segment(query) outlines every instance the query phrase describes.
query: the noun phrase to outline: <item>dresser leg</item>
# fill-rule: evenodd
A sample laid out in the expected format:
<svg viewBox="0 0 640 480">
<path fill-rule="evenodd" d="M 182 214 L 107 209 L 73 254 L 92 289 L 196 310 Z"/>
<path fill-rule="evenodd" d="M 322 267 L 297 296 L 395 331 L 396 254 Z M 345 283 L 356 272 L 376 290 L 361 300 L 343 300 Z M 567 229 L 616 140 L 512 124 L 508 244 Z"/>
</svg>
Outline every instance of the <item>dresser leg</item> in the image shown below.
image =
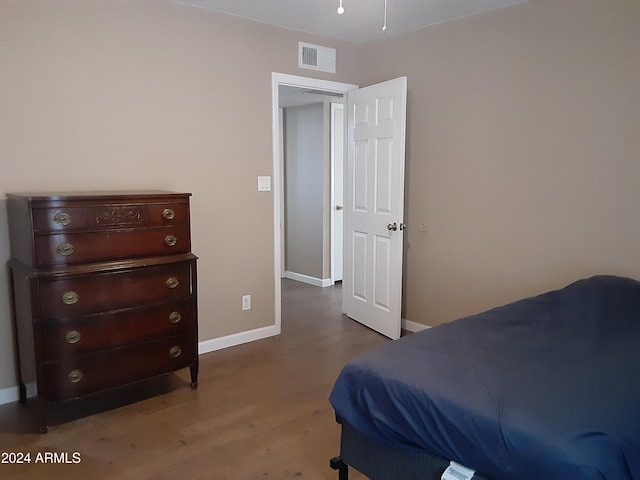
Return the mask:
<svg viewBox="0 0 640 480">
<path fill-rule="evenodd" d="M 191 383 L 191 387 L 193 390 L 197 389 L 198 385 L 198 381 L 199 361 L 197 357 L 193 364 L 192 363 L 190 367 Z"/>
</svg>

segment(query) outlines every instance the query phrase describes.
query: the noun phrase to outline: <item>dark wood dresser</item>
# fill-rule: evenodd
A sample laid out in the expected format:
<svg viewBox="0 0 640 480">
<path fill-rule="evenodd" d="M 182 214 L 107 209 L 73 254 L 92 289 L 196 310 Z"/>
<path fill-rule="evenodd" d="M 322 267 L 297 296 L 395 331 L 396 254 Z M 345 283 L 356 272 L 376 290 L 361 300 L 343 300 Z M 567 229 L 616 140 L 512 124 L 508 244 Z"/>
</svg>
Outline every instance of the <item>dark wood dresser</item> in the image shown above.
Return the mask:
<svg viewBox="0 0 640 480">
<path fill-rule="evenodd" d="M 7 194 L 7 204 L 12 257 L 9 262 L 18 353 L 20 400 L 24 403 L 28 393 L 37 395 L 40 432 L 47 432 L 47 410 L 50 403 L 81 397 L 190 366 L 191 387 L 196 389 L 198 376 L 196 258 L 191 252 L 189 194 L 157 191 Z"/>
</svg>

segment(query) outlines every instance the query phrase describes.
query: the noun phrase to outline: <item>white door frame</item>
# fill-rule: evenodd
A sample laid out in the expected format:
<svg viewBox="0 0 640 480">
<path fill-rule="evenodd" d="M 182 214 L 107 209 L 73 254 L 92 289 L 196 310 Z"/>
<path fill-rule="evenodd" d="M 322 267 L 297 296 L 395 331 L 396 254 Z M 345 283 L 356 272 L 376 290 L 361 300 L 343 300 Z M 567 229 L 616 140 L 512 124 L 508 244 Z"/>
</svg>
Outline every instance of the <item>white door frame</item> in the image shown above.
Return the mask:
<svg viewBox="0 0 640 480">
<path fill-rule="evenodd" d="M 344 189 L 345 153 L 344 148 L 346 141 L 344 134 L 347 128 L 344 116 L 346 108 L 344 104 L 330 103 L 331 155 L 331 200 L 330 205 L 331 211 L 330 215 L 331 225 L 331 280 L 333 285 L 337 281 L 342 281 L 343 276 L 344 214 L 343 210 L 338 211 L 338 204 L 344 209 Z"/>
<path fill-rule="evenodd" d="M 281 201 L 280 194 L 282 181 L 280 163 L 281 156 L 280 129 L 279 96 L 279 85 L 316 89 L 345 94 L 352 90 L 357 89 L 358 85 L 330 81 L 273 72 L 272 77 L 272 134 L 273 156 L 273 180 L 272 184 L 274 204 L 274 270 L 275 296 L 274 300 L 275 310 L 274 315 L 277 334 L 281 332 L 281 267 L 282 262 L 281 243 L 282 228 Z"/>
</svg>

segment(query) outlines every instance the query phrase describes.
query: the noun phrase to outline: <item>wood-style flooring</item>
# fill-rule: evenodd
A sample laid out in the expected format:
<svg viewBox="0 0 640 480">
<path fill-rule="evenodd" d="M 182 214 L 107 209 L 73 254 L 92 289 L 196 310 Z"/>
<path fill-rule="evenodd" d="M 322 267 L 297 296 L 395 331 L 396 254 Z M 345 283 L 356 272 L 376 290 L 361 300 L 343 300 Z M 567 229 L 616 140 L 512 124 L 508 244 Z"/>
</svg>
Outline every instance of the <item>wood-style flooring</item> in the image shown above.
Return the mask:
<svg viewBox="0 0 640 480">
<path fill-rule="evenodd" d="M 341 312 L 341 286 L 319 288 L 289 280 L 282 280 L 282 335 L 201 355 L 199 387 L 195 392 L 189 388 L 188 369 L 143 384 L 67 405 L 52 411 L 49 433 L 40 436 L 29 412 L 33 405 L 8 404 L 0 407 L 0 461 L 16 458 L 2 452 L 30 454 L 32 463 L 19 465 L 0 463 L 0 478 L 5 480 L 74 479 L 99 480 L 107 479 L 180 480 L 200 479 L 233 480 L 337 479 L 337 473 L 329 468 L 329 459 L 339 452 L 339 431 L 328 398 L 332 385 L 343 365 L 356 355 L 386 341 L 384 337 L 343 316 Z M 351 480 L 364 479 L 358 472 L 351 472 Z M 80 463 L 41 463 L 47 460 L 64 461 Z"/>
</svg>

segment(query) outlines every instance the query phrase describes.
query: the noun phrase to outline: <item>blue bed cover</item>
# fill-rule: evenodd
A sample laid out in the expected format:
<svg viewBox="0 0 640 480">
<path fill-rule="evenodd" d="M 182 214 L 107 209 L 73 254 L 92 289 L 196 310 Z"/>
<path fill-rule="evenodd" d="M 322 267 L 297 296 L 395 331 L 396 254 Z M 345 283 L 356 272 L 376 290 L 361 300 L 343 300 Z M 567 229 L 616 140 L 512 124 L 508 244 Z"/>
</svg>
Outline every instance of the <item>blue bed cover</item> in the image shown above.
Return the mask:
<svg viewBox="0 0 640 480">
<path fill-rule="evenodd" d="M 605 479 L 610 480 L 640 479 L 640 282 L 623 277 L 597 276 L 576 282 L 562 289 L 526 299 L 401 338 L 378 347 L 346 365 L 337 380 L 330 396 L 338 420 L 346 422 L 360 432 L 386 444 L 403 449 L 419 449 L 465 465 L 497 480 Z"/>
</svg>

